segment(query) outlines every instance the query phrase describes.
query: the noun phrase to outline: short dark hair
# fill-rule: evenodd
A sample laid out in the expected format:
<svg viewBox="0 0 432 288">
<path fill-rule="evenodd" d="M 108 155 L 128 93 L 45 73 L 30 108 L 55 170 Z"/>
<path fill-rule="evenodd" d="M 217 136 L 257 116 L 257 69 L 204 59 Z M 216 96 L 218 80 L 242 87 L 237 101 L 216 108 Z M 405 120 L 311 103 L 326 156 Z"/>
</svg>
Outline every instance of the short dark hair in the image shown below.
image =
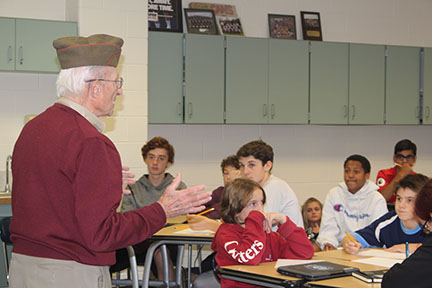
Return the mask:
<svg viewBox="0 0 432 288">
<path fill-rule="evenodd" d="M 411 141 L 408 139 L 403 139 L 403 140 L 398 141 L 394 148 L 394 153 L 395 155 L 399 152 L 407 150 L 411 150 L 416 157 L 417 148 L 415 144 Z"/>
<path fill-rule="evenodd" d="M 406 176 L 397 183 L 394 191 L 396 191 L 396 192 L 401 188 L 408 188 L 412 190 L 413 192 L 418 193 L 428 181 L 430 179 L 426 176 L 418 173 L 419 174 L 410 174 Z"/>
<path fill-rule="evenodd" d="M 429 219 L 430 215 L 432 211 L 432 180 L 429 180 L 420 191 L 418 195 L 417 196 L 415 204 L 415 211 L 416 215 L 420 217 L 421 219 L 425 220 Z"/>
<path fill-rule="evenodd" d="M 257 159 L 261 161 L 263 166 L 269 161 L 273 162 L 274 155 L 272 147 L 263 141 L 261 140 L 255 140 L 243 145 L 237 152 L 236 155 L 239 160 L 241 156 L 242 157 L 247 157 L 252 156 Z"/>
<path fill-rule="evenodd" d="M 345 168 L 348 161 L 356 161 L 360 162 L 365 173 L 366 174 L 370 173 L 371 169 L 371 166 L 369 160 L 365 157 L 361 155 L 355 154 L 350 156 L 345 160 L 344 164 L 344 168 Z"/>
<path fill-rule="evenodd" d="M 221 206 L 221 216 L 222 220 L 226 223 L 239 224 L 237 221 L 235 216 L 239 213 L 245 208 L 253 193 L 255 189 L 260 189 L 263 193 L 263 204 L 265 204 L 266 196 L 263 188 L 255 181 L 244 178 L 237 178 L 226 185 L 222 195 Z"/>
<path fill-rule="evenodd" d="M 222 170 L 222 174 L 224 172 L 224 168 L 228 166 L 231 166 L 237 169 L 240 169 L 240 165 L 238 159 L 236 155 L 231 155 L 222 160 L 222 161 L 220 166 Z"/>
<path fill-rule="evenodd" d="M 172 165 L 174 162 L 174 156 L 175 154 L 173 146 L 166 139 L 162 137 L 156 136 L 150 140 L 141 148 L 143 159 L 145 159 L 149 151 L 158 148 L 165 149 L 167 152 L 168 156 L 168 160 Z"/>
</svg>

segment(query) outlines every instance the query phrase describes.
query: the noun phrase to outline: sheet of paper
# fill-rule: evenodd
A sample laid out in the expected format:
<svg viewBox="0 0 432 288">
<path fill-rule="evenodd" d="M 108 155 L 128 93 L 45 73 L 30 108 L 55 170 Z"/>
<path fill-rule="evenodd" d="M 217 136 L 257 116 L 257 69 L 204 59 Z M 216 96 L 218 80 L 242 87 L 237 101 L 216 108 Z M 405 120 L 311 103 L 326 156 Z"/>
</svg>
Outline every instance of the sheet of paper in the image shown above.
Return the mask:
<svg viewBox="0 0 432 288">
<path fill-rule="evenodd" d="M 287 266 L 305 264 L 318 262 L 322 262 L 324 260 L 308 260 L 290 259 L 278 259 L 275 265 L 275 268 L 277 268 L 281 266 Z"/>
<path fill-rule="evenodd" d="M 404 260 L 388 258 L 380 257 L 369 257 L 371 258 L 366 258 L 362 259 L 352 260 L 352 262 L 356 262 L 361 263 L 368 264 L 385 267 L 389 268 L 393 266 L 393 265 L 397 263 L 400 263 Z"/>
<path fill-rule="evenodd" d="M 400 259 L 402 260 L 406 258 L 406 256 L 404 253 L 388 252 L 385 251 L 380 249 L 372 249 L 370 250 L 364 250 L 357 254 L 360 256 L 365 256 L 378 257 L 396 259 Z"/>
<path fill-rule="evenodd" d="M 176 234 L 181 234 L 198 235 L 211 235 L 215 233 L 214 231 L 208 230 L 193 230 L 189 228 L 185 228 L 187 229 L 183 229 L 173 232 Z"/>
</svg>

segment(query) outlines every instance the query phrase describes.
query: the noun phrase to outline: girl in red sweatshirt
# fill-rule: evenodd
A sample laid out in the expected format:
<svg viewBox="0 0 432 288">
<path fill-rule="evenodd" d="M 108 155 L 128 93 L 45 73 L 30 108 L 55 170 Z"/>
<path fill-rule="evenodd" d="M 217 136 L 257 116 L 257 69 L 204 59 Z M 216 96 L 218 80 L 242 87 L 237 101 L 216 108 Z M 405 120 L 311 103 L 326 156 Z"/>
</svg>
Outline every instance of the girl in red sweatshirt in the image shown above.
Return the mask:
<svg viewBox="0 0 432 288">
<path fill-rule="evenodd" d="M 256 265 L 262 262 L 266 262 L 275 261 L 280 258 L 287 259 L 311 259 L 314 253 L 313 247 L 306 234 L 303 228 L 298 228 L 286 215 L 279 213 L 264 213 L 264 207 L 266 197 L 263 188 L 256 182 L 246 179 L 236 179 L 226 186 L 222 197 L 221 208 L 221 215 L 224 222 L 217 231 L 213 239 L 212 248 L 216 253 L 216 263 L 220 266 L 244 264 L 249 265 Z M 223 288 L 228 287 L 253 287 L 252 285 L 225 279 L 221 279 L 221 285 Z M 272 231 L 272 225 L 278 225 L 277 233 Z"/>
</svg>

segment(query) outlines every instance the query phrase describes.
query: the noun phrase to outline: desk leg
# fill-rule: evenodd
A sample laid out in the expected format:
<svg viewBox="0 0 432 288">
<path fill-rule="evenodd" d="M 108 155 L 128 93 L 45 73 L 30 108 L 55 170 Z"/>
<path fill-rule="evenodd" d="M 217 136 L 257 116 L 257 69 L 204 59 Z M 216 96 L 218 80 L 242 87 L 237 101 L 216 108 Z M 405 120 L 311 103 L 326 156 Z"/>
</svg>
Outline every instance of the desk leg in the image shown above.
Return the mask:
<svg viewBox="0 0 432 288">
<path fill-rule="evenodd" d="M 187 284 L 187 288 L 191 288 L 191 274 L 192 258 L 192 246 L 190 243 L 188 246 L 188 262 L 187 277 L 188 279 Z"/>
<path fill-rule="evenodd" d="M 176 266 L 176 282 L 179 288 L 182 288 L 182 283 L 183 285 L 182 278 L 182 267 L 184 251 L 184 245 L 178 245 L 178 250 Z"/>
<path fill-rule="evenodd" d="M 160 248 L 162 253 L 162 257 L 163 275 L 163 281 L 166 286 L 164 287 L 169 287 L 169 280 L 170 282 L 169 275 L 168 258 L 167 254 L 167 250 L 166 245 L 162 245 Z"/>
</svg>

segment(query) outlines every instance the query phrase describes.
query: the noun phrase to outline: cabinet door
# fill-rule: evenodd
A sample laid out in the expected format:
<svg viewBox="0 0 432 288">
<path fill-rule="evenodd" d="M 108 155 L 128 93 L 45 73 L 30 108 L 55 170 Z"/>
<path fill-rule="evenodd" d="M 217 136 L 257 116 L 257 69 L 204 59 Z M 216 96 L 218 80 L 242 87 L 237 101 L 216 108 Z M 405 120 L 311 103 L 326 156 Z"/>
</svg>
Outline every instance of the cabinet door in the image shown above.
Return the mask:
<svg viewBox="0 0 432 288">
<path fill-rule="evenodd" d="M 351 124 L 384 124 L 385 83 L 385 46 L 381 45 L 353 44 L 349 44 L 349 117 L 348 122 Z"/>
<path fill-rule="evenodd" d="M 16 44 L 15 49 L 16 61 L 15 70 L 26 71 L 53 72 L 58 72 L 60 68 L 58 61 L 56 52 L 52 44 L 55 39 L 62 37 L 73 36 L 77 36 L 77 23 L 75 22 L 52 21 L 21 19 L 16 19 Z"/>
<path fill-rule="evenodd" d="M 226 123 L 231 123 L 242 124 L 253 123 L 258 124 L 263 123 L 267 123 L 268 117 L 268 39 L 259 38 L 226 37 L 227 41 L 226 56 Z"/>
<path fill-rule="evenodd" d="M 203 124 L 224 123 L 224 36 L 217 36 L 190 34 L 185 34 L 185 123 L 198 123 Z"/>
<path fill-rule="evenodd" d="M 183 34 L 178 33 L 156 32 L 149 32 L 148 43 L 148 110 L 150 124 L 165 123 L 183 123 L 183 97 L 182 93 L 183 77 Z"/>
<path fill-rule="evenodd" d="M 432 48 L 424 48 L 424 78 L 423 83 L 424 83 L 423 106 L 423 124 L 428 124 L 428 125 L 432 124 L 432 117 L 431 113 L 432 105 Z"/>
<path fill-rule="evenodd" d="M 0 70 L 15 70 L 15 60 L 14 56 L 15 52 L 15 19 L 11 18 L 0 18 Z"/>
<path fill-rule="evenodd" d="M 344 43 L 311 42 L 310 79 L 310 124 L 347 124 L 348 118 L 348 44 Z"/>
<path fill-rule="evenodd" d="M 270 108 L 269 123 L 286 124 L 308 124 L 308 82 L 309 64 L 308 41 L 298 41 L 275 39 L 269 39 L 269 102 Z"/>
<path fill-rule="evenodd" d="M 387 46 L 386 86 L 386 124 L 419 124 L 419 103 L 420 95 L 419 91 L 420 79 L 420 48 L 414 47 Z"/>
</svg>

